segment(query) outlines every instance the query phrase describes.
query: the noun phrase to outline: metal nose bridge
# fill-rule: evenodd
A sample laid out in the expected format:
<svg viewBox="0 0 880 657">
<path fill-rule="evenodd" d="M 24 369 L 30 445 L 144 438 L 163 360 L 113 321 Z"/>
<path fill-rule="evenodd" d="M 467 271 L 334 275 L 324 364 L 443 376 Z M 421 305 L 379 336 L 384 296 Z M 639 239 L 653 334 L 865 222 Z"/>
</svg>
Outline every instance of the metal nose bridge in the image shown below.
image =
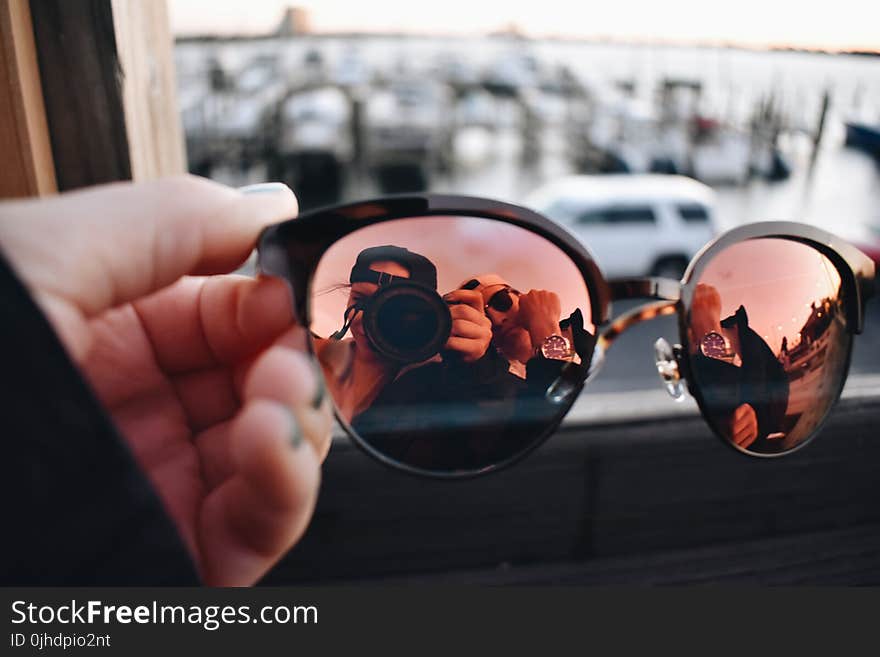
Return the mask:
<svg viewBox="0 0 880 657">
<path fill-rule="evenodd" d="M 614 319 L 608 327 L 602 332 L 597 341 L 597 348 L 603 353 L 607 352 L 614 340 L 628 328 L 636 323 L 676 313 L 678 308 L 677 304 L 681 298 L 681 282 L 663 278 L 649 277 L 647 278 L 623 278 L 609 281 L 612 300 L 616 301 L 628 299 L 651 298 L 660 300 L 639 306 Z"/>
<path fill-rule="evenodd" d="M 602 333 L 597 341 L 597 345 L 603 352 L 607 352 L 614 340 L 628 328 L 637 323 L 663 316 L 676 314 L 678 301 L 672 300 L 666 300 L 646 304 L 638 307 L 616 318 Z"/>
</svg>

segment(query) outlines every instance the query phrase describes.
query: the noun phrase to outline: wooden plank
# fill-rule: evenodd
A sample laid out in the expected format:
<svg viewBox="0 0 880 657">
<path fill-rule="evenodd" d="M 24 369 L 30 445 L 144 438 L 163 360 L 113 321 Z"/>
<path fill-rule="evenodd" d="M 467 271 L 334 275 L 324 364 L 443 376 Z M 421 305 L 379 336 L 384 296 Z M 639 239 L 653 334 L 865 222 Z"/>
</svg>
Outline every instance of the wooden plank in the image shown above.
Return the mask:
<svg viewBox="0 0 880 657">
<path fill-rule="evenodd" d="M 140 180 L 182 173 L 186 171 L 181 124 L 177 108 L 172 44 L 165 1 L 127 0 L 31 0 L 35 38 L 59 190 L 64 190 L 118 180 Z"/>
<path fill-rule="evenodd" d="M 53 194 L 57 189 L 48 128 L 45 115 L 42 89 L 37 62 L 30 9 L 27 0 L 0 0 L 0 150 L 4 164 L 0 171 L 0 198 Z"/>
<path fill-rule="evenodd" d="M 120 69 L 110 0 L 81 0 L 75 3 L 64 0 L 31 0 L 30 7 L 33 19 L 35 39 L 59 190 L 66 190 L 100 183 L 131 179 L 131 169 L 120 80 Z"/>
<path fill-rule="evenodd" d="M 875 431 L 880 399 L 844 399 L 816 441 L 788 458 L 769 460 L 749 459 L 720 444 L 697 416 L 565 427 L 526 460 L 504 472 L 464 482 L 427 481 L 382 468 L 348 443 L 335 443 L 324 466 L 323 483 L 315 517 L 304 539 L 264 580 L 269 584 L 342 581 L 366 579 L 455 577 L 456 581 L 467 581 L 470 573 L 480 573 L 473 581 L 516 581 L 520 571 L 523 579 L 602 582 L 606 564 L 613 564 L 627 581 L 662 581 L 669 561 L 663 555 L 676 554 L 676 580 L 707 580 L 754 576 L 770 582 L 778 571 L 781 580 L 821 581 L 877 580 L 880 569 L 880 442 Z M 746 546 L 755 557 L 755 572 L 743 558 L 736 573 L 729 572 L 730 558 Z M 861 549 L 847 558 L 848 543 L 862 527 L 870 527 Z M 704 548 L 709 550 L 700 569 L 689 569 L 687 554 Z M 786 537 L 805 543 L 795 552 L 784 548 Z"/>
<path fill-rule="evenodd" d="M 687 549 L 583 561 L 575 561 L 387 578 L 375 581 L 384 585 L 438 584 L 521 585 L 689 585 L 705 583 L 779 585 L 798 585 L 802 584 L 848 586 L 880 584 L 880 524 L 868 524 L 852 528 L 731 542 Z"/>
<path fill-rule="evenodd" d="M 186 173 L 186 162 L 181 121 L 176 98 L 176 85 L 173 56 L 173 42 L 170 31 L 166 2 L 162 0 L 112 0 L 113 20 L 116 30 L 116 41 L 122 73 L 123 100 L 133 179 L 142 180 L 166 175 Z"/>
</svg>

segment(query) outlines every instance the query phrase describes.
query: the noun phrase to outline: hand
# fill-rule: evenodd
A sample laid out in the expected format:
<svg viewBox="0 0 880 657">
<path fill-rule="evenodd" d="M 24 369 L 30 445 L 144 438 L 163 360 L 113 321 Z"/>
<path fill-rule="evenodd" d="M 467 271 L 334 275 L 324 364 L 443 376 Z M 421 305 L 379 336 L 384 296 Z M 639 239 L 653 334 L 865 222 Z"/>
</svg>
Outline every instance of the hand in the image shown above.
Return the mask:
<svg viewBox="0 0 880 657">
<path fill-rule="evenodd" d="M 165 504 L 206 583 L 218 585 L 252 584 L 300 538 L 313 511 L 319 479 L 319 463 L 329 447 L 331 420 L 326 401 L 319 410 L 310 405 L 316 393 L 315 370 L 302 352 L 306 339 L 303 329 L 293 326 L 287 286 L 277 279 L 209 275 L 233 270 L 247 257 L 262 226 L 296 215 L 296 199 L 284 185 L 265 186 L 262 193 L 247 194 L 198 178 L 186 177 L 141 184 L 116 184 L 41 200 L 0 204 L 0 246 L 47 316 L 71 356 L 90 381 Z"/>
<path fill-rule="evenodd" d="M 715 287 L 704 283 L 699 283 L 695 289 L 691 305 L 689 327 L 691 334 L 691 345 L 694 350 L 698 350 L 700 342 L 708 332 L 721 332 L 720 318 L 721 314 L 721 296 Z"/>
<path fill-rule="evenodd" d="M 745 448 L 752 444 L 758 438 L 758 423 L 756 414 L 754 408 L 748 404 L 741 404 L 734 412 L 731 422 L 731 436 L 734 443 L 740 447 Z"/>
<path fill-rule="evenodd" d="M 533 350 L 538 348 L 548 336 L 560 333 L 559 321 L 561 313 L 561 305 L 558 295 L 553 292 L 544 290 L 531 290 L 527 293 L 520 295 L 517 321 L 530 335 Z"/>
<path fill-rule="evenodd" d="M 445 295 L 444 299 L 448 302 L 454 302 L 449 308 L 452 318 L 452 328 L 450 336 L 446 343 L 445 349 L 459 354 L 464 362 L 474 362 L 484 356 L 492 339 L 492 323 L 483 311 L 484 303 L 482 295 L 478 291 L 470 290 L 456 290 Z"/>
</svg>

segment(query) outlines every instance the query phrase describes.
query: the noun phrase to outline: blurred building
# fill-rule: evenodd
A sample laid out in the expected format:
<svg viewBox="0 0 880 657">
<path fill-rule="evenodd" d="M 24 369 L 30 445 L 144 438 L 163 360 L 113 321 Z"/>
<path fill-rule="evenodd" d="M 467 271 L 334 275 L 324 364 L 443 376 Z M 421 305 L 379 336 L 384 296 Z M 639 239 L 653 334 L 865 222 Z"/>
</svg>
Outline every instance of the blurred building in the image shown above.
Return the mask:
<svg viewBox="0 0 880 657">
<path fill-rule="evenodd" d="M 299 7 L 288 7 L 275 31 L 276 36 L 287 37 L 309 34 L 311 30 L 310 14 L 305 8 Z"/>
</svg>

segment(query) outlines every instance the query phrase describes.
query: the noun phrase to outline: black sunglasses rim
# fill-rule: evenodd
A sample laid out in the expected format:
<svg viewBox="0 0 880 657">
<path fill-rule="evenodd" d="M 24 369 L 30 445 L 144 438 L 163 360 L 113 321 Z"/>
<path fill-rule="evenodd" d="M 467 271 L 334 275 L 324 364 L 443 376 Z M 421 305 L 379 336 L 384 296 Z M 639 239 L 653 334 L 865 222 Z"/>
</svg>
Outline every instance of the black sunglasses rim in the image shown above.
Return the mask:
<svg viewBox="0 0 880 657">
<path fill-rule="evenodd" d="M 319 209 L 264 229 L 258 240 L 258 265 L 261 272 L 285 278 L 292 289 L 297 320 L 304 326 L 310 326 L 309 298 L 312 278 L 320 258 L 334 242 L 363 227 L 396 219 L 419 217 L 471 216 L 492 219 L 522 227 L 552 242 L 571 258 L 582 274 L 590 296 L 592 320 L 598 332 L 608 323 L 611 301 L 634 297 L 653 297 L 674 301 L 679 319 L 679 336 L 686 354 L 690 352 L 686 323 L 697 282 L 702 272 L 717 253 L 734 244 L 752 239 L 773 237 L 806 243 L 830 258 L 841 275 L 843 296 L 853 301 L 847 305 L 850 333 L 860 333 L 863 326 L 865 301 L 874 294 L 874 263 L 868 256 L 838 237 L 814 226 L 793 222 L 758 222 L 731 229 L 709 243 L 692 258 L 682 280 L 672 288 L 655 284 L 664 279 L 630 279 L 610 282 L 605 278 L 592 255 L 575 237 L 547 218 L 526 208 L 490 199 L 456 195 L 423 194 L 389 196 Z M 533 441 L 529 447 L 505 460 L 477 470 L 437 471 L 416 468 L 382 455 L 367 443 L 337 413 L 337 419 L 355 444 L 375 459 L 397 471 L 437 479 L 463 479 L 502 470 L 518 462 L 543 444 L 558 428 L 585 384 L 586 379 L 544 433 Z M 691 373 L 687 356 L 678 359 L 682 374 L 705 422 L 720 441 L 741 455 L 751 458 L 775 458 L 789 455 L 802 448 L 816 437 L 838 399 L 847 378 L 851 359 L 852 339 L 850 334 L 846 364 L 834 401 L 812 435 L 794 448 L 778 454 L 759 454 L 742 450 L 725 439 L 712 420 L 703 397 Z"/>
<path fill-rule="evenodd" d="M 607 323 L 611 291 L 591 254 L 572 236 L 552 221 L 526 208 L 489 199 L 452 195 L 423 194 L 391 196 L 314 210 L 296 218 L 267 227 L 258 237 L 258 268 L 263 273 L 284 278 L 292 288 L 295 318 L 303 326 L 310 326 L 309 300 L 312 280 L 319 261 L 329 247 L 338 240 L 366 226 L 404 218 L 464 216 L 492 219 L 521 227 L 550 241 L 572 260 L 582 275 L 591 302 L 591 321 L 598 327 Z M 360 437 L 347 421 L 336 412 L 336 419 L 356 446 L 383 464 L 395 470 L 422 477 L 447 480 L 465 479 L 503 470 L 525 458 L 555 433 L 583 387 L 585 378 L 543 432 L 525 449 L 506 459 L 479 469 L 439 471 L 417 468 L 385 456 Z M 308 342 L 311 355 L 315 357 L 311 341 Z"/>
</svg>

